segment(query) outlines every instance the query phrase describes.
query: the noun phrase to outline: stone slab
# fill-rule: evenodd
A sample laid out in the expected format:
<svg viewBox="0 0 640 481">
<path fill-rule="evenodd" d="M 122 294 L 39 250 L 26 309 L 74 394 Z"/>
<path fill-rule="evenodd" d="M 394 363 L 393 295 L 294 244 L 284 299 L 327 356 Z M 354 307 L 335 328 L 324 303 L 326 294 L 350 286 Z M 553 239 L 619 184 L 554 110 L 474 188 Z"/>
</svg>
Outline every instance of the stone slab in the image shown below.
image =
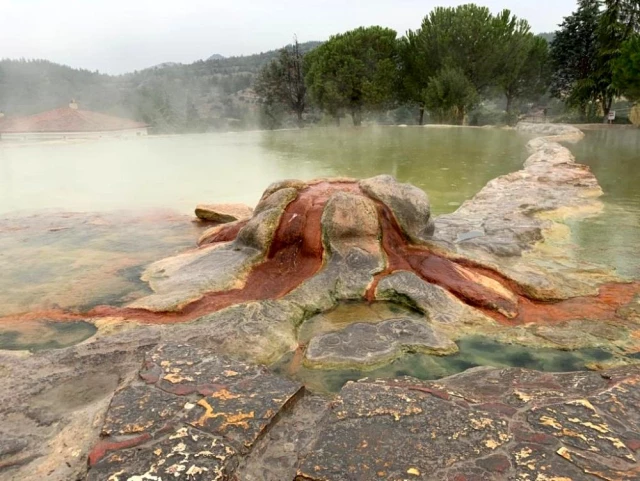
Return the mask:
<svg viewBox="0 0 640 481">
<path fill-rule="evenodd" d="M 519 369 L 478 368 L 435 382 L 426 382 L 408 378 L 384 381 L 365 380 L 347 384 L 321 422 L 316 440 L 301 460 L 296 479 L 300 481 L 377 480 L 448 480 L 453 481 L 508 480 L 537 481 L 562 480 L 587 481 L 618 480 L 627 481 L 640 479 L 640 465 L 636 459 L 640 447 L 636 398 L 639 394 L 640 370 L 634 366 L 610 370 L 606 374 L 590 373 L 544 373 Z"/>
<path fill-rule="evenodd" d="M 127 449 L 108 455 L 95 465 L 88 474 L 87 481 L 130 481 L 139 480 L 158 481 L 166 479 L 196 481 L 227 481 L 237 462 L 235 449 L 222 439 L 187 427 L 181 427 L 156 443 L 146 445 L 142 448 Z"/>
<path fill-rule="evenodd" d="M 403 318 L 399 318 L 376 323 L 354 323 L 341 330 L 314 337 L 309 344 L 305 354 L 305 366 L 313 367 L 371 368 L 389 362 L 394 359 L 409 351 L 443 355 L 452 353 L 457 351 L 457 345 L 436 328 L 425 321 Z"/>
</svg>

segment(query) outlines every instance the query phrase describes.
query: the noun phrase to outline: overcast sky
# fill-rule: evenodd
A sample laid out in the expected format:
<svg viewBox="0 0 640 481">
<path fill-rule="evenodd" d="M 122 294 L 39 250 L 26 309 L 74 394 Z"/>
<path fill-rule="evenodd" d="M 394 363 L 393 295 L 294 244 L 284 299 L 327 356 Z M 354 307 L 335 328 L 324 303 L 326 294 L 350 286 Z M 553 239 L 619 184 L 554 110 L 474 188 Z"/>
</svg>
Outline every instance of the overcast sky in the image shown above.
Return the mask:
<svg viewBox="0 0 640 481">
<path fill-rule="evenodd" d="M 394 28 L 400 34 L 419 27 L 422 18 L 436 5 L 451 6 L 470 2 L 446 0 L 159 0 L 0 0 L 0 58 L 42 58 L 72 66 L 109 73 L 122 73 L 166 62 L 188 63 L 217 53 L 227 56 L 249 54 L 278 48 L 290 42 L 295 33 L 301 41 L 327 39 L 330 35 L 360 26 L 379 25 Z M 488 6 L 494 13 L 506 7 L 520 17 L 528 20 L 536 33 L 551 31 L 575 8 L 576 0 L 476 0 L 476 4 Z"/>
</svg>

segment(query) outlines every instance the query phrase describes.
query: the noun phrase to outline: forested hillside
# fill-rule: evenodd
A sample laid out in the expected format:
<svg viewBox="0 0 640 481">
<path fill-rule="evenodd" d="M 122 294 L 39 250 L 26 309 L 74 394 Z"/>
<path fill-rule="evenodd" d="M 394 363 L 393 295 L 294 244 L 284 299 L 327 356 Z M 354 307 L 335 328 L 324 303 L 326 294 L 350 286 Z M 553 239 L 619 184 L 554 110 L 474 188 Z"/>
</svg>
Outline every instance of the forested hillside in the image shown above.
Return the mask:
<svg viewBox="0 0 640 481">
<path fill-rule="evenodd" d="M 32 114 L 66 105 L 73 97 L 83 108 L 128 117 L 149 123 L 155 132 L 177 132 L 210 130 L 257 125 L 259 118 L 255 95 L 248 91 L 255 75 L 265 64 L 277 57 L 279 51 L 275 50 L 253 55 L 225 58 L 215 55 L 210 59 L 187 65 L 169 63 L 119 76 L 112 76 L 56 64 L 45 60 L 0 60 L 0 111 L 11 116 Z M 300 45 L 305 52 L 317 46 L 321 42 L 308 42 Z"/>
</svg>

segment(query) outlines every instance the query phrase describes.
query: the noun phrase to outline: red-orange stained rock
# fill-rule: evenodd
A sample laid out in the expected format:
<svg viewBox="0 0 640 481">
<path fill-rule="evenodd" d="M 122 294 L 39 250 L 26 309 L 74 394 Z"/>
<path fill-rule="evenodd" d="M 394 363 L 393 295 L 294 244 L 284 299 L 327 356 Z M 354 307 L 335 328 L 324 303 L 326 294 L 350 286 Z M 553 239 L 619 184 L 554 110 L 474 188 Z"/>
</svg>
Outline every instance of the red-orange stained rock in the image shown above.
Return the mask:
<svg viewBox="0 0 640 481">
<path fill-rule="evenodd" d="M 239 231 L 249 222 L 245 220 L 223 225 L 216 233 L 205 241 L 202 245 L 212 244 L 222 242 L 227 242 L 235 240 L 237 236 Z"/>
<path fill-rule="evenodd" d="M 471 282 L 460 272 L 456 269 L 456 265 L 453 261 L 426 251 L 414 251 L 407 249 L 405 256 L 414 271 L 424 279 L 429 282 L 445 288 L 458 297 L 474 306 L 483 307 L 493 310 L 497 307 L 509 311 L 514 308 L 513 304 L 493 291 L 478 283 Z M 464 267 L 476 275 L 481 275 L 472 268 Z"/>
<path fill-rule="evenodd" d="M 524 290 L 515 282 L 492 270 L 465 259 L 452 260 L 431 251 L 427 247 L 409 245 L 388 207 L 376 201 L 382 232 L 382 246 L 387 257 L 387 268 L 375 277 L 366 294 L 367 300 L 374 301 L 376 287 L 380 279 L 398 270 L 412 271 L 427 281 L 438 285 L 502 323 L 509 325 L 529 323 L 553 323 L 575 319 L 614 320 L 616 310 L 623 305 L 629 303 L 640 290 L 640 282 L 626 284 L 614 283 L 601 286 L 599 295 L 549 303 L 534 301 L 523 295 Z M 172 323 L 185 322 L 232 305 L 248 301 L 280 298 L 317 273 L 322 266 L 323 256 L 321 217 L 328 198 L 336 191 L 345 191 L 362 194 L 356 182 L 318 182 L 301 191 L 296 199 L 286 208 L 265 261 L 255 266 L 249 274 L 244 287 L 224 292 L 207 294 L 176 313 L 156 313 L 145 310 L 101 306 L 83 314 L 56 310 L 35 312 L 0 319 L 0 324 L 43 318 L 70 321 L 90 317 L 123 317 L 149 323 Z M 471 281 L 460 271 L 460 267 L 474 274 L 490 278 L 515 294 L 518 299 L 517 317 L 509 319 L 496 311 L 496 307 L 505 308 L 514 307 L 494 291 L 480 284 Z M 230 241 L 235 238 L 243 223 L 237 223 L 221 230 L 212 242 Z"/>
<path fill-rule="evenodd" d="M 375 287 L 380 279 L 386 275 L 397 270 L 411 270 L 428 282 L 441 286 L 460 298 L 475 306 L 487 308 L 493 310 L 496 306 L 509 311 L 513 308 L 512 304 L 498 294 L 482 285 L 468 280 L 460 271 L 460 267 L 470 271 L 477 275 L 484 275 L 470 265 L 463 266 L 453 261 L 432 252 L 425 247 L 411 246 L 407 241 L 392 215 L 385 206 L 378 204 L 379 215 L 383 228 L 383 247 L 389 262 L 386 270 L 374 280 L 374 285 L 369 289 L 368 299 L 372 300 Z"/>
<path fill-rule="evenodd" d="M 140 436 L 122 441 L 110 441 L 104 440 L 99 442 L 92 450 L 89 454 L 88 460 L 89 466 L 93 466 L 109 452 L 122 449 L 134 447 L 151 439 L 151 436 L 147 433 Z"/>
<path fill-rule="evenodd" d="M 366 294 L 366 299 L 370 301 L 375 301 L 375 291 L 381 279 L 394 272 L 400 270 L 406 270 L 411 271 L 412 269 L 408 261 L 400 254 L 400 246 L 405 245 L 406 241 L 395 219 L 387 207 L 378 201 L 376 201 L 377 209 L 382 231 L 382 247 L 387 259 L 387 265 L 384 271 L 376 275 Z"/>
<path fill-rule="evenodd" d="M 321 225 L 321 219 L 325 204 L 331 195 L 337 191 L 359 192 L 356 182 L 335 184 L 322 182 L 310 186 L 299 193 L 298 197 L 285 209 L 268 254 L 265 261 L 255 266 L 249 274 L 243 288 L 217 293 L 206 294 L 199 300 L 188 305 L 179 312 L 156 313 L 141 309 L 119 308 L 107 306 L 100 306 L 90 311 L 88 315 L 99 317 L 113 316 L 131 318 L 141 322 L 163 324 L 185 322 L 236 304 L 250 301 L 280 298 L 316 273 L 322 267 L 323 253 Z"/>
<path fill-rule="evenodd" d="M 577 319 L 598 320 L 610 320 L 615 319 L 617 309 L 631 302 L 636 294 L 640 293 L 640 281 L 631 283 L 608 283 L 600 286 L 598 295 L 579 297 L 557 302 L 549 303 L 535 302 L 520 295 L 519 316 L 510 322 L 515 324 L 536 323 L 549 324 Z"/>
</svg>

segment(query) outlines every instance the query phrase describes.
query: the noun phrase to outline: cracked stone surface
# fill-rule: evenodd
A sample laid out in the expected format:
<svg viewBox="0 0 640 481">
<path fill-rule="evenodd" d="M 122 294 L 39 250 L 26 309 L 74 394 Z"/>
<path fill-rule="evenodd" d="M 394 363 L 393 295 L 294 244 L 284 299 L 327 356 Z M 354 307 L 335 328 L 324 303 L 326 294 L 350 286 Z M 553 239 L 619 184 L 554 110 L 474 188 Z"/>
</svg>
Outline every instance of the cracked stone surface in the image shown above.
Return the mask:
<svg viewBox="0 0 640 481">
<path fill-rule="evenodd" d="M 110 454 L 95 465 L 87 476 L 87 481 L 110 480 L 153 480 L 172 479 L 196 481 L 220 481 L 228 479 L 237 462 L 234 449 L 221 438 L 213 436 L 185 427 L 181 427 L 164 438 L 143 448 L 127 449 Z"/>
<path fill-rule="evenodd" d="M 386 363 L 400 356 L 407 351 L 446 355 L 458 351 L 455 343 L 436 328 L 424 322 L 403 318 L 389 320 L 374 324 L 368 323 L 356 323 L 338 331 L 314 337 L 309 344 L 305 354 L 305 366 L 321 368 L 346 366 L 371 367 Z"/>
<path fill-rule="evenodd" d="M 186 344 L 161 344 L 147 354 L 138 378 L 117 393 L 111 401 L 101 432 L 101 438 L 89 455 L 90 470 L 88 479 L 107 479 L 111 476 L 140 477 L 171 475 L 182 479 L 226 479 L 237 463 L 236 455 L 247 453 L 258 439 L 266 433 L 282 411 L 294 404 L 303 394 L 302 386 L 298 383 L 270 373 L 266 368 L 215 355 L 207 350 Z"/>
<path fill-rule="evenodd" d="M 108 414 L 103 425 L 101 435 L 106 436 L 132 435 L 148 432 L 154 432 L 164 427 L 183 408 L 184 400 L 170 394 L 158 391 L 148 386 L 141 385 L 128 388 L 116 393 L 111 402 Z"/>
<path fill-rule="evenodd" d="M 94 449 L 73 461 L 76 472 L 59 479 L 85 479 L 83 460 L 89 459 L 88 480 L 131 479 L 212 479 L 244 481 L 417 479 L 434 480 L 534 480 L 557 477 L 573 480 L 636 480 L 640 472 L 637 456 L 640 449 L 640 367 L 632 366 L 599 372 L 545 373 L 521 369 L 476 368 L 438 381 L 427 382 L 406 378 L 348 383 L 337 396 L 324 398 L 305 394 L 300 385 L 261 366 L 235 360 L 191 344 L 160 343 L 138 359 L 135 372 L 130 373 L 130 364 L 109 363 L 112 373 L 125 367 L 122 387 L 110 398 L 108 393 L 118 385 L 76 378 L 73 370 L 65 383 L 57 375 L 38 397 L 18 385 L 11 408 L 23 410 L 21 402 L 31 400 L 22 420 L 6 403 L 2 405 L 3 429 L 21 421 L 24 435 L 20 437 L 7 433 L 0 443 L 0 473 L 4 479 L 36 480 L 59 458 L 39 450 L 44 433 L 26 433 L 28 418 L 51 426 L 71 419 L 71 430 L 56 437 L 70 447 L 90 445 Z M 105 363 L 101 352 L 76 346 L 47 360 L 81 359 L 88 372 Z M 64 401 L 64 411 L 57 403 L 79 392 L 80 382 L 89 383 L 84 404 L 77 399 L 75 407 Z M 124 347 L 137 345 L 128 332 L 129 344 L 119 344 L 123 353 L 136 352 Z M 32 365 L 33 355 L 23 367 L 33 366 L 51 380 L 42 365 Z M 86 437 L 77 436 L 92 422 L 96 430 L 89 430 Z M 80 414 L 90 408 L 94 419 Z"/>
<path fill-rule="evenodd" d="M 448 480 L 625 480 L 640 479 L 640 465 L 637 461 L 638 441 L 638 412 L 625 412 L 629 425 L 607 422 L 608 414 L 627 405 L 616 395 L 629 392 L 637 397 L 640 368 L 632 367 L 612 371 L 602 375 L 597 373 L 576 373 L 554 374 L 514 369 L 479 368 L 436 382 L 423 382 L 408 378 L 384 381 L 364 381 L 347 384 L 321 422 L 317 439 L 300 463 L 297 480 L 337 481 L 345 479 L 345 473 L 353 480 L 401 479 Z M 597 406 L 597 399 L 610 398 L 609 404 Z"/>
<path fill-rule="evenodd" d="M 301 385 L 288 379 L 273 375 L 264 374 L 254 380 L 235 383 L 228 388 L 223 388 L 199 400 L 196 406 L 187 418 L 187 422 L 203 431 L 222 435 L 231 440 L 242 449 L 249 449 L 273 421 L 273 417 L 290 403 L 294 402 L 294 398 L 301 393 Z"/>
</svg>

